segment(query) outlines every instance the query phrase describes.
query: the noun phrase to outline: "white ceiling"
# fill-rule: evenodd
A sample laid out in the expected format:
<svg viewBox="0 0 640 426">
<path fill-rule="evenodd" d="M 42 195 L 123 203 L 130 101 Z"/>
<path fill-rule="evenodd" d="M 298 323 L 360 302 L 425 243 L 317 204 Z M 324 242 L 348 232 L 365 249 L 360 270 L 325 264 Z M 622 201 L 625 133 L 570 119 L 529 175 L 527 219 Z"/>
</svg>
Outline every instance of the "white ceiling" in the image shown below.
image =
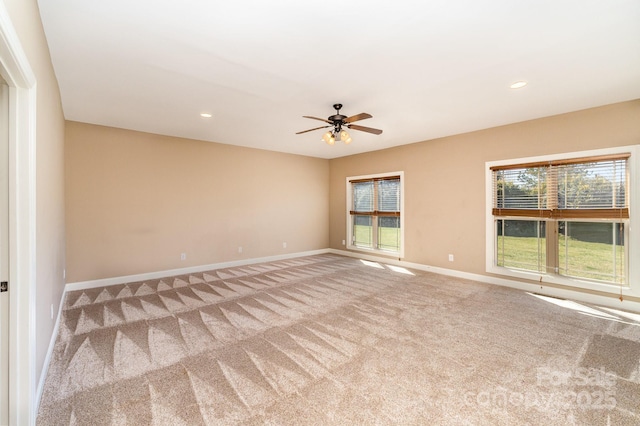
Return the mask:
<svg viewBox="0 0 640 426">
<path fill-rule="evenodd" d="M 397 0 L 393 1 L 209 0 L 38 0 L 42 18 L 60 88 L 65 118 L 71 120 L 162 134 L 326 158 L 334 158 L 623 101 L 640 98 L 640 0 Z M 295 132 L 323 125 L 301 116 L 329 117 L 334 103 L 342 103 L 345 116 L 368 111 L 374 117 L 356 124 L 385 130 L 380 136 L 350 130 L 354 142 L 329 146 L 321 141 L 323 129 L 295 136 Z M 530 83 L 515 91 L 508 86 L 519 79 Z M 213 114 L 211 119 L 200 118 L 201 111 Z"/>
</svg>

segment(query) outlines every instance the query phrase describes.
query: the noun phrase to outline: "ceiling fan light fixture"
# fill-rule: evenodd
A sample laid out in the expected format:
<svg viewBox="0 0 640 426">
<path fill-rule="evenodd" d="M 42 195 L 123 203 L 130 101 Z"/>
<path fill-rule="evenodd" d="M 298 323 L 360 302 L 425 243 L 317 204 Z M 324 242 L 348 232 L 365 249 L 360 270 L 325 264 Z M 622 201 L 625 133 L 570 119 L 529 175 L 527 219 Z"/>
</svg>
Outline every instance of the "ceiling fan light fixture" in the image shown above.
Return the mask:
<svg viewBox="0 0 640 426">
<path fill-rule="evenodd" d="M 341 130 L 340 134 L 340 140 L 346 144 L 349 144 L 352 140 L 351 136 L 344 130 Z"/>
<path fill-rule="evenodd" d="M 331 131 L 328 131 L 323 135 L 322 140 L 327 143 L 327 144 L 332 145 L 335 143 L 335 138 Z"/>
</svg>

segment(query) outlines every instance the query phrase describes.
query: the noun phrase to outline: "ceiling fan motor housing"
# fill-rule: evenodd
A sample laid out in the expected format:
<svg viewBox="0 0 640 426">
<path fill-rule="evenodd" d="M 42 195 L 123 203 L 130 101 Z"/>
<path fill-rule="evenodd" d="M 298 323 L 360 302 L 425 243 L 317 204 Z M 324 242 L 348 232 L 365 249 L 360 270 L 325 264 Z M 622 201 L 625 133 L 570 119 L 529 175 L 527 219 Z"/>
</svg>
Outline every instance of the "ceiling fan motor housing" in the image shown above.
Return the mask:
<svg viewBox="0 0 640 426">
<path fill-rule="evenodd" d="M 333 122 L 336 127 L 336 130 L 339 131 L 339 127 L 344 124 L 344 120 L 348 117 L 347 116 L 340 114 L 340 109 L 342 108 L 342 104 L 333 104 L 333 108 L 336 109 L 336 114 L 328 117 L 329 121 Z"/>
</svg>

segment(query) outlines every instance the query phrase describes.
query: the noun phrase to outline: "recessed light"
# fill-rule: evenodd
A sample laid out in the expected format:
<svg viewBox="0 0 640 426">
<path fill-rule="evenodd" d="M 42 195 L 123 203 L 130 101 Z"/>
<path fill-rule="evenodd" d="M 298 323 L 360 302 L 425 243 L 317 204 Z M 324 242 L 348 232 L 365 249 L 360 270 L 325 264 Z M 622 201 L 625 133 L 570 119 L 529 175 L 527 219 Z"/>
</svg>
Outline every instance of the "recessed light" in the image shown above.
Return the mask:
<svg viewBox="0 0 640 426">
<path fill-rule="evenodd" d="M 527 85 L 528 83 L 525 81 L 517 81 L 510 85 L 510 88 L 513 89 L 518 89 L 523 87 Z"/>
<path fill-rule="evenodd" d="M 212 116 L 212 114 L 208 113 L 201 113 L 200 116 L 204 118 L 211 118 Z"/>
</svg>

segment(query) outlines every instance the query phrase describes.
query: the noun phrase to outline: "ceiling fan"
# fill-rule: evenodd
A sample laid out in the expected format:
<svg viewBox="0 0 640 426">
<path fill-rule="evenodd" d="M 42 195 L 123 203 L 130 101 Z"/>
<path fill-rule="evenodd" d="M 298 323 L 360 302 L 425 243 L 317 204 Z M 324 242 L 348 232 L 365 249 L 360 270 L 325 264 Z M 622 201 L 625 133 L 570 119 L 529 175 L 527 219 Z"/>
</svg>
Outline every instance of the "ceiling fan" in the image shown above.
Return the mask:
<svg viewBox="0 0 640 426">
<path fill-rule="evenodd" d="M 336 141 L 341 141 L 347 144 L 353 140 L 343 127 L 355 130 L 362 131 L 378 135 L 382 133 L 382 130 L 353 124 L 353 122 L 373 117 L 367 113 L 362 113 L 348 117 L 339 113 L 342 106 L 342 104 L 334 104 L 333 107 L 336 111 L 336 114 L 330 116 L 326 119 L 309 116 L 303 116 L 304 118 L 308 118 L 325 122 L 327 125 L 314 128 L 295 133 L 300 134 L 325 128 L 333 127 L 333 129 L 325 133 L 322 138 L 328 145 L 334 145 Z"/>
</svg>

